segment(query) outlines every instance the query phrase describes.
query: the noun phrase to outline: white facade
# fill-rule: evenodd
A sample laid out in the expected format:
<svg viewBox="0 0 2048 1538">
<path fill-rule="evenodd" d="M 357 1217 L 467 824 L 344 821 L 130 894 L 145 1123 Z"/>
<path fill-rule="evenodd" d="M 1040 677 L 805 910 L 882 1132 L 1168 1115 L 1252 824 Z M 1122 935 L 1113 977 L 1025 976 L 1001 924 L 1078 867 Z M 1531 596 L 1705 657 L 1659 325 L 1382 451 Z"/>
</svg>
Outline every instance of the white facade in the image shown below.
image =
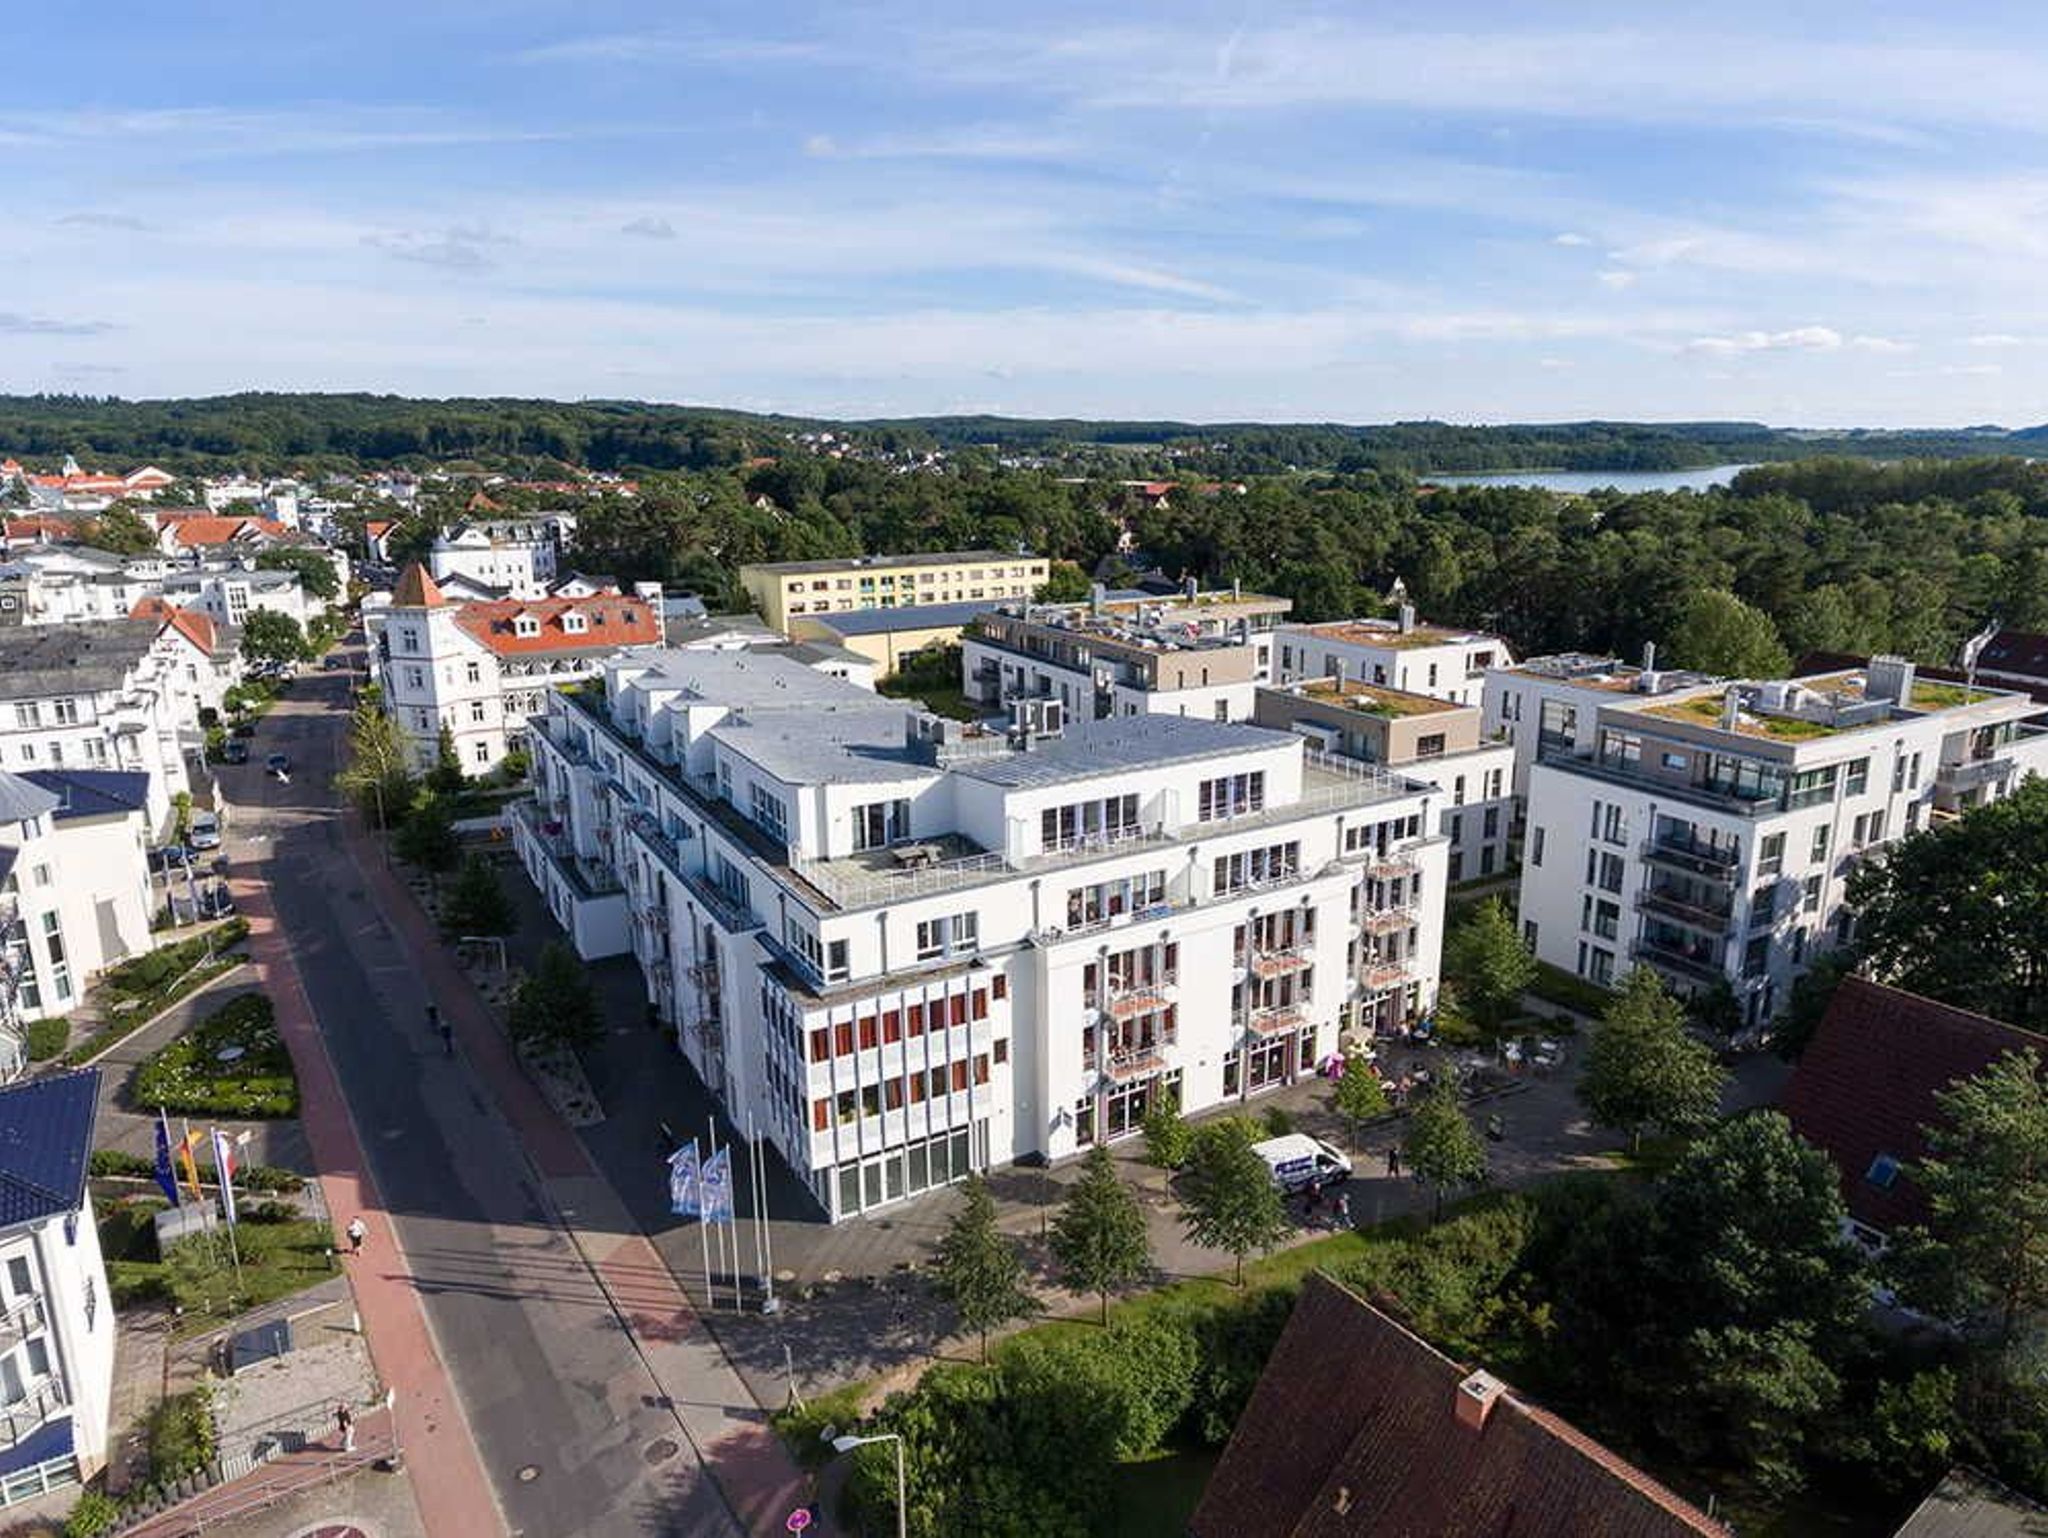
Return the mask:
<svg viewBox="0 0 2048 1538">
<path fill-rule="evenodd" d="M 99 1074 L 88 1070 L 0 1090 L 0 1127 L 16 1138 L 33 1137 L 46 1146 L 34 1154 L 9 1158 L 28 1165 L 19 1178 L 65 1179 L 66 1190 L 38 1191 L 17 1220 L 0 1227 L 0 1499 L 20 1500 L 94 1476 L 106 1464 L 117 1325 L 84 1176 Z"/>
<path fill-rule="evenodd" d="M 1365 619 L 1322 624 L 1284 625 L 1276 633 L 1278 681 L 1289 682 L 1328 677 L 1420 693 L 1462 704 L 1479 704 L 1487 670 L 1512 663 L 1510 650 L 1502 638 L 1417 622 L 1413 608 L 1403 605 L 1396 620 Z"/>
<path fill-rule="evenodd" d="M 1762 684 L 1708 685 L 1597 709 L 1576 744 L 1560 736 L 1541 747 L 1529 773 L 1520 911 L 1526 937 L 1540 958 L 1603 984 L 1646 962 L 1687 992 L 1727 983 L 1748 1025 L 1760 1026 L 1785 1004 L 1791 983 L 1817 953 L 1847 937 L 1854 917 L 1843 899 L 1856 864 L 1936 818 L 2003 795 L 2048 763 L 2048 735 L 2019 724 L 2040 708 L 2024 696 L 1979 689 L 1967 704 L 1960 685 L 1915 683 L 1911 664 L 1875 658 L 1868 671 Z"/>
<path fill-rule="evenodd" d="M 469 522 L 441 532 L 432 546 L 428 569 L 437 580 L 459 575 L 510 597 L 530 599 L 544 596 L 556 573 L 559 553 L 557 538 L 546 521 Z"/>
<path fill-rule="evenodd" d="M 218 623 L 242 626 L 250 613 L 261 610 L 284 614 L 305 629 L 323 612 L 324 604 L 306 592 L 301 578 L 296 572 L 263 570 L 241 562 L 215 562 L 194 570 L 178 570 L 166 576 L 159 587 L 163 597 L 180 607 L 199 610 Z"/>
<path fill-rule="evenodd" d="M 1397 1027 L 1434 1004 L 1446 867 L 1432 790 L 1367 766 L 1312 753 L 1300 739 L 1248 726 L 1156 716 L 1071 728 L 1061 738 L 990 735 L 901 708 L 767 654 L 669 652 L 608 665 L 605 698 L 555 695 L 533 735 L 535 797 L 514 824 L 518 851 L 551 909 L 588 955 L 629 949 L 641 963 L 652 1004 L 735 1119 L 754 1118 L 836 1219 L 1018 1157 L 1067 1157 L 1094 1140 L 1128 1135 L 1164 1095 L 1195 1111 L 1296 1081 L 1337 1050 L 1341 1031 Z"/>
<path fill-rule="evenodd" d="M 1488 671 L 1483 686 L 1483 730 L 1514 745 L 1514 792 L 1526 796 L 1530 772 L 1541 750 L 1587 751 L 1593 746 L 1600 713 L 1632 711 L 1656 705 L 1665 697 L 1717 681 L 1702 673 L 1656 669 L 1654 648 L 1646 647 L 1643 667 L 1629 666 L 1614 658 L 1585 654 L 1559 654 L 1499 665 Z"/>
</svg>

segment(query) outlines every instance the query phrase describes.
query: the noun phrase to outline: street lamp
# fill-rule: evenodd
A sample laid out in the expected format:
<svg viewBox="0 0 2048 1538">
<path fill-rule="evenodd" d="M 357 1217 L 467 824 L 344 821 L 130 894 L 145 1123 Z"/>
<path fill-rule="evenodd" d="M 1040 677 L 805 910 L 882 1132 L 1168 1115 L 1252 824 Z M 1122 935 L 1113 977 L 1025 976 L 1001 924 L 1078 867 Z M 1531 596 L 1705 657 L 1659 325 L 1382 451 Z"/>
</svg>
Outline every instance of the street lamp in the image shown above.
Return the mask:
<svg viewBox="0 0 2048 1538">
<path fill-rule="evenodd" d="M 904 1446 L 901 1436 L 895 1432 L 864 1436 L 851 1434 L 837 1435 L 828 1427 L 824 1434 L 825 1439 L 836 1454 L 846 1454 L 862 1446 L 885 1442 L 894 1444 L 896 1462 L 898 1538 L 907 1538 L 907 1490 Z"/>
</svg>

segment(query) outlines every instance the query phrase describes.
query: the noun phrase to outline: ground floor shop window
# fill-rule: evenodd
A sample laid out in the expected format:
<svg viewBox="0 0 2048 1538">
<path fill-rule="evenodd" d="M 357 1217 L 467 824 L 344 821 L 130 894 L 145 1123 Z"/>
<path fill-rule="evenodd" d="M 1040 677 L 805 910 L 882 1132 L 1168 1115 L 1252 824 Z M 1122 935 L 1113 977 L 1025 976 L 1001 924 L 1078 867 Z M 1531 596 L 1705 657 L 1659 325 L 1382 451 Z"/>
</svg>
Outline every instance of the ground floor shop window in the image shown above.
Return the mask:
<svg viewBox="0 0 2048 1538">
<path fill-rule="evenodd" d="M 839 1166 L 835 1174 L 837 1194 L 836 1216 L 844 1218 L 965 1177 L 977 1167 L 977 1154 L 985 1164 L 987 1123 L 977 1122 L 971 1132 L 965 1128 L 936 1134 L 907 1145 Z"/>
<path fill-rule="evenodd" d="M 1102 1112 L 1105 1139 L 1115 1139 L 1141 1131 L 1145 1116 L 1163 1105 L 1177 1110 L 1181 1102 L 1182 1071 L 1176 1070 L 1116 1087 L 1104 1098 Z"/>
</svg>

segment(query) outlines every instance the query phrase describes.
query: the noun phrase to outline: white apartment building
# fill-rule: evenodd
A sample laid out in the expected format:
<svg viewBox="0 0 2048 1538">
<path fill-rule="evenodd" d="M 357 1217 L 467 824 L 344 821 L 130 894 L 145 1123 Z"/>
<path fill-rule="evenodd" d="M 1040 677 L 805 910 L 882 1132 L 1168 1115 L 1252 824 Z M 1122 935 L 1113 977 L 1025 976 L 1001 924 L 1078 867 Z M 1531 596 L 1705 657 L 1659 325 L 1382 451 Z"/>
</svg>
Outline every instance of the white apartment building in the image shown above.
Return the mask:
<svg viewBox="0 0 2048 1538">
<path fill-rule="evenodd" d="M 1314 750 L 1298 736 L 1193 717 L 1146 715 L 1038 731 L 1046 713 L 1023 701 L 1010 731 L 975 728 L 879 699 L 776 655 L 749 651 L 645 654 L 607 663 L 604 693 L 554 694 L 533 733 L 535 795 L 515 820 L 515 846 L 551 910 L 585 956 L 632 952 L 645 974 L 650 1002 L 739 1125 L 758 1124 L 835 1220 L 874 1208 L 1020 1157 L 1058 1159 L 1136 1131 L 1147 1109 L 1171 1098 L 1190 1111 L 1245 1099 L 1317 1071 L 1348 1030 L 1392 1029 L 1434 1006 L 1446 867 L 1433 787 Z"/>
<path fill-rule="evenodd" d="M 0 1509 L 91 1478 L 106 1464 L 116 1327 L 87 1184 L 99 1088 L 99 1072 L 88 1068 L 0 1088 Z"/>
<path fill-rule="evenodd" d="M 157 645 L 166 625 L 160 620 L 141 618 L 50 626 L 0 628 L 0 768 L 16 771 L 98 769 L 132 770 L 148 776 L 147 807 L 150 828 L 166 827 L 174 794 L 189 789 L 186 755 L 204 748 L 196 717 L 196 698 Z"/>
<path fill-rule="evenodd" d="M 200 611 L 218 624 L 240 627 L 251 613 L 261 610 L 284 614 L 305 629 L 324 611 L 325 603 L 308 593 L 298 572 L 258 569 L 251 561 L 208 562 L 200 567 L 173 571 L 164 577 L 158 589 L 163 597 L 182 608 Z"/>
<path fill-rule="evenodd" d="M 1620 712 L 1644 709 L 1675 693 L 1720 681 L 1703 673 L 1656 668 L 1655 645 L 1645 645 L 1642 667 L 1629 666 L 1612 657 L 1578 653 L 1555 654 L 1497 665 L 1487 673 L 1483 690 L 1484 732 L 1508 741 L 1514 749 L 1513 785 L 1517 796 L 1526 796 L 1530 770 L 1541 750 L 1586 751 L 1593 746 L 1601 711 Z"/>
<path fill-rule="evenodd" d="M 1278 678 L 1282 683 L 1322 677 L 1359 682 L 1442 698 L 1458 704 L 1480 704 L 1483 681 L 1489 669 L 1509 665 L 1514 660 L 1506 643 L 1499 637 L 1420 622 L 1412 605 L 1402 602 L 1394 619 L 1358 619 L 1328 623 L 1281 626 L 1274 638 L 1278 649 Z"/>
<path fill-rule="evenodd" d="M 470 521 L 439 532 L 428 556 L 430 573 L 437 580 L 461 576 L 505 598 L 536 599 L 546 596 L 557 569 L 562 544 L 557 526 L 543 519 Z"/>
<path fill-rule="evenodd" d="M 1439 788 L 1440 830 L 1448 843 L 1447 878 L 1452 884 L 1508 870 L 1516 810 L 1512 772 L 1514 748 L 1506 739 L 1482 733 L 1480 707 L 1358 682 L 1318 677 L 1293 684 L 1258 688 L 1252 719 L 1259 725 L 1300 734 L 1322 751 L 1379 765 Z"/>
<path fill-rule="evenodd" d="M 424 770 L 436 762 L 442 727 L 449 729 L 465 772 L 478 775 L 497 767 L 509 750 L 524 746 L 530 719 L 541 712 L 550 689 L 594 677 L 604 660 L 620 651 L 660 646 L 662 629 L 649 601 L 611 591 L 589 597 L 451 603 L 424 569 L 414 563 L 402 575 L 388 605 L 364 610 L 365 626 L 386 711 L 406 736 L 416 765 Z"/>
<path fill-rule="evenodd" d="M 1526 938 L 1541 958 L 1600 983 L 1610 982 L 1636 964 L 1650 964 L 1683 991 L 1730 986 L 1748 1024 L 1759 1027 L 1783 1006 L 1792 981 L 1818 952 L 1848 936 L 1855 918 L 1843 899 L 1856 864 L 1932 820 L 2001 796 L 2048 763 L 2048 733 L 2021 724 L 2040 707 L 2023 694 L 1918 680 L 1910 662 L 1874 657 L 1866 669 L 1784 681 L 1712 684 L 1595 706 L 1589 718 L 1539 744 L 1528 782 L 1520 911 Z"/>
<path fill-rule="evenodd" d="M 218 624 L 240 626 L 251 611 L 263 609 L 284 613 L 305 627 L 323 606 L 305 592 L 302 580 L 296 572 L 255 569 L 252 560 L 228 558 L 188 566 L 175 564 L 160 555 L 127 558 L 89 548 L 52 546 L 15 553 L 0 568 L 0 598 L 14 597 L 17 604 L 0 615 L 0 622 L 40 625 L 126 618 L 144 599 L 167 598 L 173 605 L 202 612 Z"/>
<path fill-rule="evenodd" d="M 1169 597 L 1105 592 L 1099 583 L 1088 603 L 1056 605 L 1008 603 L 975 619 L 961 635 L 963 688 L 968 699 L 999 713 L 1017 699 L 1058 700 L 1066 721 L 1085 721 L 1156 714 L 1240 722 L 1251 718 L 1256 687 L 1273 679 L 1274 626 L 1291 608 L 1291 600 L 1233 590 L 1202 592 L 1191 578 L 1181 593 Z"/>
<path fill-rule="evenodd" d="M 72 1013 L 84 995 L 88 982 L 109 964 L 151 949 L 151 902 L 148 863 L 147 781 L 133 771 L 43 771 L 22 775 L 0 771 L 0 1082 L 22 1071 L 20 1028 L 30 1021 Z"/>
</svg>

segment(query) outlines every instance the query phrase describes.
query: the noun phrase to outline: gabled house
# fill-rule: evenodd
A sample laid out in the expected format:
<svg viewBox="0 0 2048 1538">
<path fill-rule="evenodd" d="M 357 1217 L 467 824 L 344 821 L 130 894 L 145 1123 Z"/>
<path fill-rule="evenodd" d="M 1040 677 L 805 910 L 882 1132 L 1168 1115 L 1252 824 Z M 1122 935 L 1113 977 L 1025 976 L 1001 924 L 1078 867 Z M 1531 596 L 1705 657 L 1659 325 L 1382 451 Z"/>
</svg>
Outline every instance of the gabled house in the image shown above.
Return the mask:
<svg viewBox="0 0 2048 1538">
<path fill-rule="evenodd" d="M 41 1077 L 0 1090 L 0 1507 L 92 1477 L 106 1462 L 116 1326 L 87 1185 L 99 1086 L 97 1069 Z"/>
<path fill-rule="evenodd" d="M 1926 1220 L 1926 1201 L 1907 1170 L 1927 1152 L 1923 1128 L 1940 1117 L 1935 1097 L 1960 1080 L 1971 1078 L 2011 1051 L 2033 1050 L 2048 1064 L 2048 1038 L 1987 1017 L 1854 976 L 1841 982 L 1814 1037 L 1800 1059 L 1781 1106 L 1797 1134 L 1827 1153 L 1836 1164 L 1855 1237 L 1873 1248 L 1894 1229 Z"/>
<path fill-rule="evenodd" d="M 1650 1476 L 1485 1371 L 1469 1371 L 1348 1290 L 1318 1273 L 1310 1276 L 1188 1526 L 1192 1538 L 1723 1538 L 1727 1529 Z"/>
</svg>

